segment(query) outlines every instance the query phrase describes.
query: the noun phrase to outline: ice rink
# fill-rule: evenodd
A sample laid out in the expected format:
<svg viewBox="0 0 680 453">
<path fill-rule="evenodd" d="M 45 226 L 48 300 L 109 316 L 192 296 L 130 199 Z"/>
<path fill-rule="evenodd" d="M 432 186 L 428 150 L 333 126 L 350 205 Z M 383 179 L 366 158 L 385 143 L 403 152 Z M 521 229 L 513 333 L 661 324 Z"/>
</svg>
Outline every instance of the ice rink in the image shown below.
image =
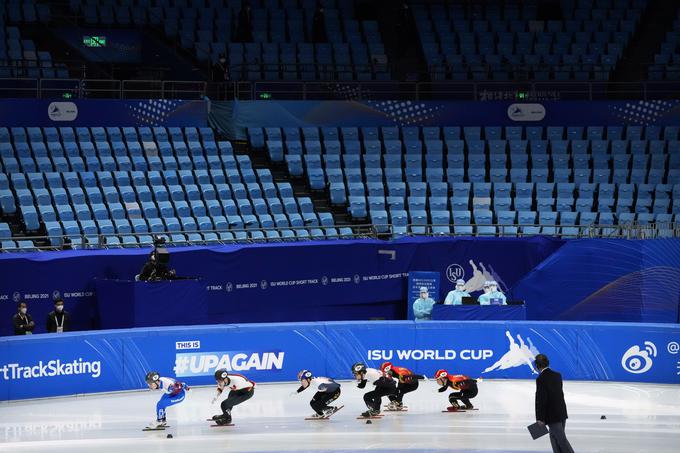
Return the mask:
<svg viewBox="0 0 680 453">
<path fill-rule="evenodd" d="M 405 402 L 411 410 L 401 413 L 389 413 L 382 419 L 367 423 L 355 417 L 365 409 L 362 398 L 364 391 L 343 380 L 343 394 L 337 402 L 346 406 L 328 421 L 304 421 L 312 412 L 308 404 L 313 392 L 291 395 L 298 383 L 259 385 L 253 398 L 232 411 L 236 426 L 213 428 L 205 419 L 218 412 L 218 405 L 209 405 L 215 391 L 211 388 L 193 388 L 184 402 L 169 409 L 168 420 L 172 426 L 164 432 L 142 432 L 141 428 L 154 418 L 154 408 L 160 393 L 149 391 L 42 400 L 0 404 L 0 451 L 98 452 L 190 452 L 243 451 L 262 452 L 285 451 L 328 452 L 367 450 L 396 452 L 407 451 L 509 452 L 550 451 L 548 436 L 532 441 L 525 427 L 533 421 L 534 381 L 486 381 L 480 382 L 480 396 L 473 401 L 480 410 L 466 413 L 440 413 L 447 404 L 446 394 L 437 393 L 434 381 L 424 382 L 417 391 L 406 396 Z M 567 434 L 576 452 L 632 452 L 677 453 L 680 448 L 680 386 L 618 383 L 565 382 L 565 391 L 570 417 L 567 426 Z"/>
</svg>

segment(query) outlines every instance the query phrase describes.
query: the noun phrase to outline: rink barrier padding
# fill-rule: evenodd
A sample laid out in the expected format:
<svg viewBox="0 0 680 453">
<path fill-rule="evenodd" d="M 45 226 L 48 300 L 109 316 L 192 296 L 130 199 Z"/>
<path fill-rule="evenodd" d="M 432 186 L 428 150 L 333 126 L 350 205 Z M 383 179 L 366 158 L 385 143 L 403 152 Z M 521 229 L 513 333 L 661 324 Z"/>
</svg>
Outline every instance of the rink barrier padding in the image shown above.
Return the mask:
<svg viewBox="0 0 680 453">
<path fill-rule="evenodd" d="M 430 377 L 439 368 L 484 379 L 529 379 L 535 376 L 532 363 L 533 356 L 539 352 L 549 355 L 553 368 L 560 371 L 567 380 L 620 381 L 660 383 L 680 383 L 678 349 L 680 341 L 680 325 L 667 324 L 503 321 L 438 322 L 393 321 L 389 322 L 337 322 L 229 325 L 133 329 L 0 338 L 0 401 L 139 389 L 145 388 L 144 377 L 148 370 L 158 370 L 162 375 L 173 376 L 194 385 L 213 385 L 213 372 L 220 367 L 245 375 L 256 382 L 294 381 L 299 370 L 308 368 L 316 374 L 342 379 L 350 378 L 350 366 L 360 360 L 374 367 L 387 360 Z"/>
</svg>

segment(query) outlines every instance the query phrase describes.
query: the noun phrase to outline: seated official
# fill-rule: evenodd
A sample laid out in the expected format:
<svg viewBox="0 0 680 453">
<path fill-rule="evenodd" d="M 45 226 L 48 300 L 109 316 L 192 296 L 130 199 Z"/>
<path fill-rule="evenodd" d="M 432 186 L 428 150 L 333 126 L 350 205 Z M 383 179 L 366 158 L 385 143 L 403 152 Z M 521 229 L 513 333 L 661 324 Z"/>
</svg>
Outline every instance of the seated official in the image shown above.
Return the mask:
<svg viewBox="0 0 680 453">
<path fill-rule="evenodd" d="M 431 318 L 432 309 L 436 302 L 429 297 L 428 289 L 425 287 L 420 287 L 420 297 L 414 301 L 413 306 L 413 310 L 414 316 L 416 320 L 430 320 Z"/>
<path fill-rule="evenodd" d="M 462 305 L 462 297 L 469 297 L 470 295 L 465 289 L 465 281 L 461 279 L 456 281 L 456 289 L 448 293 L 444 301 L 444 305 Z"/>
<path fill-rule="evenodd" d="M 27 305 L 24 301 L 17 304 L 17 313 L 13 317 L 13 321 L 14 331 L 15 335 L 25 335 L 32 334 L 35 327 L 35 324 L 31 316 L 27 311 Z"/>
<path fill-rule="evenodd" d="M 48 333 L 62 333 L 70 330 L 70 316 L 68 312 L 64 310 L 64 301 L 60 298 L 54 299 L 54 310 L 48 314 L 46 322 L 46 329 Z"/>
<path fill-rule="evenodd" d="M 488 295 L 490 292 L 490 281 L 485 281 L 483 285 L 483 294 L 479 296 L 478 301 L 479 305 L 490 305 L 490 298 L 489 300 Z"/>
<path fill-rule="evenodd" d="M 479 301 L 480 305 L 507 305 L 507 298 L 502 292 L 498 290 L 498 286 L 496 281 L 489 281 L 485 282 L 484 293 L 479 297 Z"/>
<path fill-rule="evenodd" d="M 492 304 L 503 305 L 507 305 L 507 299 L 503 292 L 499 290 L 498 285 L 496 281 L 490 281 L 490 289 L 489 298 Z"/>
</svg>

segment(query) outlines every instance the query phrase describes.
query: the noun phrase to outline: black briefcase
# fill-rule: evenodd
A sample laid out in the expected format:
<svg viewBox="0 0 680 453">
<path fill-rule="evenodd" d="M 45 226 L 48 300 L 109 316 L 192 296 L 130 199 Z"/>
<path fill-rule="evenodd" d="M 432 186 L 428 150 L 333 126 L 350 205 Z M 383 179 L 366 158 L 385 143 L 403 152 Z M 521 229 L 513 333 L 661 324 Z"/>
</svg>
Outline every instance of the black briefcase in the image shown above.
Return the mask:
<svg viewBox="0 0 680 453">
<path fill-rule="evenodd" d="M 535 440 L 549 433 L 546 425 L 541 423 L 536 422 L 532 424 L 527 427 L 533 439 L 534 440 Z"/>
</svg>

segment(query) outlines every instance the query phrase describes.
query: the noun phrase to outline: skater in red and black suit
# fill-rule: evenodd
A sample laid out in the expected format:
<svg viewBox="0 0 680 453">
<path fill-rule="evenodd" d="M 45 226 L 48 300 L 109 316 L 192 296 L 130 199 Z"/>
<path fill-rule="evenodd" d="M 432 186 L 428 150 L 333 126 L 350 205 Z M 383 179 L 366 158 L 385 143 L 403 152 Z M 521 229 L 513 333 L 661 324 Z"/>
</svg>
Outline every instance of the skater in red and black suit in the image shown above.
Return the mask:
<svg viewBox="0 0 680 453">
<path fill-rule="evenodd" d="M 410 370 L 404 367 L 393 366 L 391 362 L 384 362 L 381 366 L 381 370 L 386 376 L 390 376 L 398 380 L 397 388 L 395 393 L 388 396 L 390 402 L 386 409 L 391 410 L 399 410 L 403 409 L 403 398 L 405 394 L 415 391 L 419 387 L 418 380 L 421 379 L 426 379 L 425 376 L 413 374 Z"/>
<path fill-rule="evenodd" d="M 448 411 L 456 411 L 462 409 L 473 409 L 474 407 L 469 400 L 476 397 L 478 393 L 477 381 L 465 375 L 450 375 L 447 371 L 442 369 L 435 373 L 436 382 L 442 387 L 437 391 L 444 392 L 450 388 L 454 390 L 449 396 L 450 407 L 446 407 Z M 460 407 L 459 400 L 464 406 Z"/>
</svg>

